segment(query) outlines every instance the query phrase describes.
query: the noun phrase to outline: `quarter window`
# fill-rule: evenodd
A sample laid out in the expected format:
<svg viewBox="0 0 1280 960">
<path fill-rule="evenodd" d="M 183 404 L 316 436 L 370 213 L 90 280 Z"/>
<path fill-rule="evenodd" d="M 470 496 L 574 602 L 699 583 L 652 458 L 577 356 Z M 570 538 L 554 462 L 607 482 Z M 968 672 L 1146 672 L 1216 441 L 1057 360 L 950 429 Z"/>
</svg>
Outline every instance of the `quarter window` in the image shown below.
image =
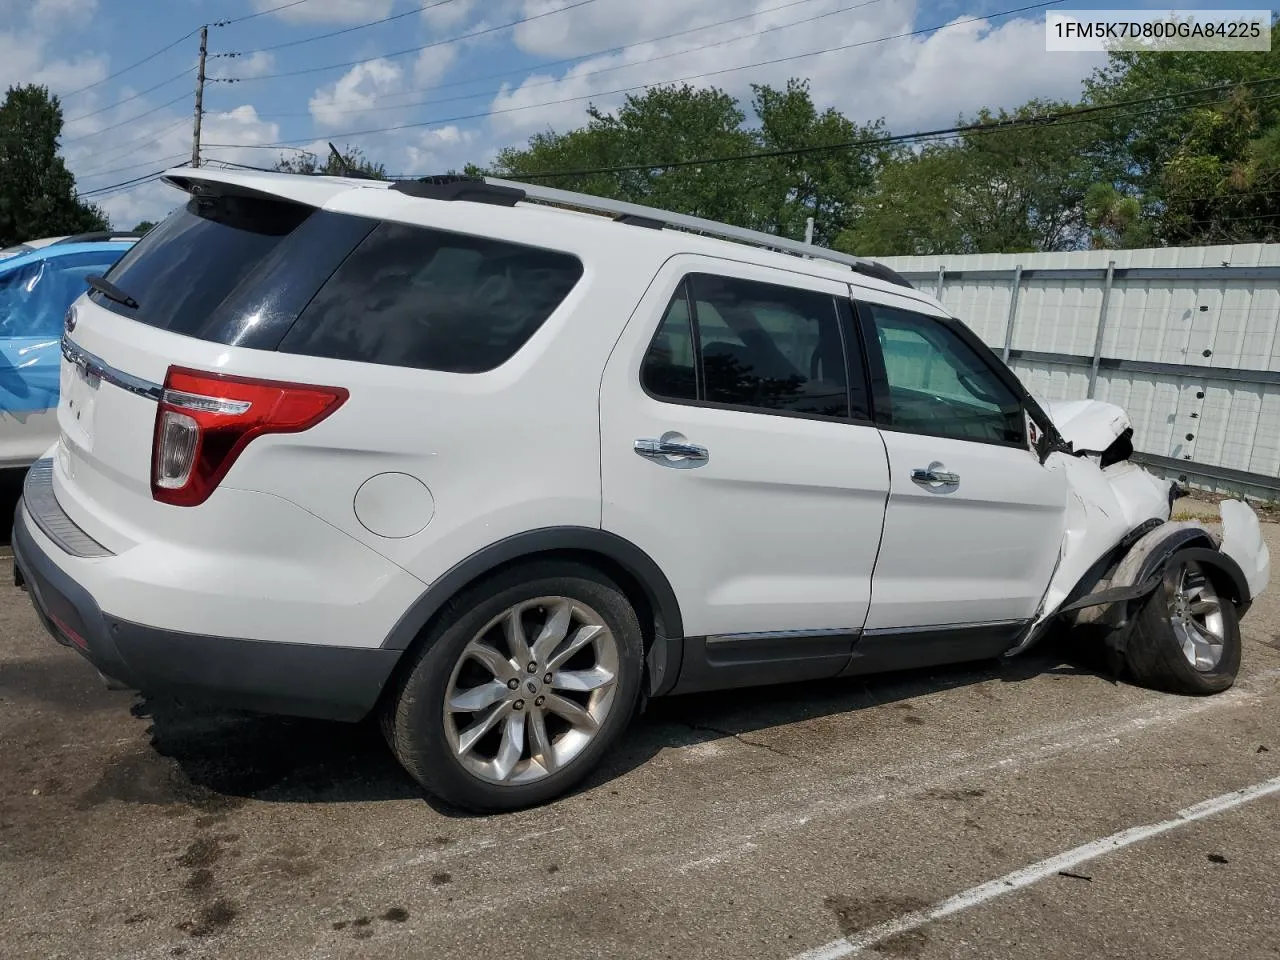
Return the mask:
<svg viewBox="0 0 1280 960">
<path fill-rule="evenodd" d="M 278 347 L 283 352 L 458 373 L 490 371 L 508 360 L 525 344 L 572 290 L 584 272 L 580 260 L 569 254 L 390 222 L 375 228 L 323 286 Z"/>
<path fill-rule="evenodd" d="M 642 383 L 651 395 L 662 399 L 703 402 L 731 407 L 842 418 L 850 417 L 851 404 L 841 317 L 834 297 L 779 285 L 695 273 L 685 279 L 671 301 L 642 367 Z M 854 390 L 853 415 L 867 417 L 866 393 L 859 376 L 859 388 Z"/>
<path fill-rule="evenodd" d="M 889 397 L 889 410 L 877 413 L 883 424 L 908 431 L 967 440 L 1020 444 L 1025 437 L 1021 400 L 965 340 L 936 319 L 899 309 L 873 304 L 866 304 L 884 359 Z"/>
</svg>

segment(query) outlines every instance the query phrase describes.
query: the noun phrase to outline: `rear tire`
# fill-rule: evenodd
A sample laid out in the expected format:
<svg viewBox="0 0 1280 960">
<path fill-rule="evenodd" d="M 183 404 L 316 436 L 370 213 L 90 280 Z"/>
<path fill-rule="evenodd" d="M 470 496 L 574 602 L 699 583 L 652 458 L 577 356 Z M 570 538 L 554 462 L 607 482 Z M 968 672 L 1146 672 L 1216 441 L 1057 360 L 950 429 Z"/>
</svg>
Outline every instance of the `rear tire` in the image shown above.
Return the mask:
<svg viewBox="0 0 1280 960">
<path fill-rule="evenodd" d="M 586 564 L 554 560 L 534 562 L 506 570 L 465 590 L 449 604 L 418 645 L 383 706 L 382 727 L 391 749 L 408 772 L 430 793 L 452 805 L 476 811 L 512 810 L 544 803 L 577 786 L 619 738 L 635 712 L 642 686 L 643 640 L 637 615 L 621 590 L 610 579 Z"/>
<path fill-rule="evenodd" d="M 1203 695 L 1224 691 L 1233 685 L 1240 667 L 1242 648 L 1238 614 L 1232 602 L 1213 580 L 1214 571 L 1195 561 L 1173 556 L 1168 563 L 1161 582 L 1135 617 L 1125 648 L 1125 661 L 1135 681 L 1144 686 L 1173 693 Z"/>
</svg>

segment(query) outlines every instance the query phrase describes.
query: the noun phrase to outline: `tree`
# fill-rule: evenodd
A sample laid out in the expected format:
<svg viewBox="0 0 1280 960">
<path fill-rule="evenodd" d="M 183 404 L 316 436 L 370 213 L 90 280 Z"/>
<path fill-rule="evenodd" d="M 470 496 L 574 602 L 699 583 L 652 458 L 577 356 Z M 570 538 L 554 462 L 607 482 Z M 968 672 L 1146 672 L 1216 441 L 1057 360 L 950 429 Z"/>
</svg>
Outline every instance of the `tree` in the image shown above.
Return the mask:
<svg viewBox="0 0 1280 960">
<path fill-rule="evenodd" d="M 834 110 L 817 111 L 804 81 L 792 80 L 782 90 L 763 85 L 753 86 L 754 125 L 734 98 L 724 91 L 683 85 L 656 88 L 628 98 L 613 115 L 589 106 L 587 126 L 565 133 L 548 132 L 535 135 L 524 148 L 509 148 L 499 153 L 494 167 L 499 174 L 515 178 L 564 170 L 566 175 L 538 178 L 551 186 L 629 201 L 801 239 L 808 216 L 815 218 L 815 243 L 826 244 L 847 226 L 856 206 L 850 199 L 872 185 L 879 150 L 810 150 L 883 135 L 880 121 L 861 128 Z M 745 158 L 701 165 L 689 162 L 703 158 Z M 776 151 L 786 155 L 752 158 L 752 154 Z"/>
<path fill-rule="evenodd" d="M 153 221 L 143 220 L 134 227 L 134 232 L 140 234 L 144 234 L 153 228 L 155 225 Z"/>
<path fill-rule="evenodd" d="M 838 237 L 837 247 L 867 255 L 911 255 L 984 253 L 1074 249 L 1083 245 L 1087 235 L 1084 211 L 1085 197 L 1095 178 L 1085 148 L 1096 134 L 1088 123 L 1036 124 L 962 134 L 957 142 L 901 150 L 880 169 L 877 186 L 856 226 Z M 957 125 L 1021 123 L 1069 108 L 1070 104 L 1033 100 L 1011 111 L 981 111 L 972 119 L 960 118 Z"/>
<path fill-rule="evenodd" d="M 629 95 L 614 115 L 589 105 L 587 126 L 564 134 L 550 131 L 533 136 L 525 148 L 507 148 L 499 153 L 493 166 L 498 175 L 514 177 L 565 170 L 569 175 L 539 179 L 547 185 L 740 224 L 752 219 L 751 194 L 740 164 L 665 166 L 698 158 L 751 153 L 756 142 L 742 126 L 746 118 L 731 95 L 717 89 L 699 89 L 686 85 L 651 89 L 642 95 Z M 651 163 L 655 165 L 609 173 L 579 172 Z"/>
<path fill-rule="evenodd" d="M 76 195 L 74 178 L 58 155 L 58 142 L 64 124 L 59 99 L 51 95 L 46 87 L 29 84 L 21 87 L 10 87 L 0 108 L 0 247 L 36 238 L 108 229 L 107 219 L 99 208 L 81 201 Z"/>
<path fill-rule="evenodd" d="M 875 184 L 878 169 L 892 154 L 888 148 L 875 146 L 840 149 L 812 149 L 883 139 L 887 133 L 882 119 L 861 127 L 830 107 L 819 114 L 809 93 L 807 81 L 792 80 L 781 91 L 765 85 L 753 85 L 753 107 L 760 120 L 755 147 L 758 152 L 799 151 L 752 162 L 749 172 L 758 183 L 759 218 L 753 227 L 794 239 L 803 239 L 807 217 L 814 217 L 814 243 L 829 247 L 839 235 L 850 228 Z"/>
<path fill-rule="evenodd" d="M 274 165 L 277 171 L 296 174 L 340 176 L 354 175 L 379 179 L 386 179 L 385 165 L 369 160 L 359 148 L 348 146 L 341 153 L 329 152 L 322 164 L 315 154 L 301 154 L 290 157 L 283 157 Z"/>
<path fill-rule="evenodd" d="M 1149 243 L 1184 245 L 1272 240 L 1280 235 L 1280 120 L 1280 105 L 1273 99 L 1274 87 L 1264 81 L 1280 73 L 1280 24 L 1272 30 L 1272 49 L 1267 52 L 1188 52 L 1164 53 L 1117 51 L 1085 81 L 1085 101 L 1091 104 L 1126 104 L 1098 118 L 1103 134 L 1096 156 L 1099 183 L 1114 185 L 1121 194 L 1138 200 Z M 1223 88 L 1212 92 L 1188 93 L 1208 87 Z"/>
</svg>

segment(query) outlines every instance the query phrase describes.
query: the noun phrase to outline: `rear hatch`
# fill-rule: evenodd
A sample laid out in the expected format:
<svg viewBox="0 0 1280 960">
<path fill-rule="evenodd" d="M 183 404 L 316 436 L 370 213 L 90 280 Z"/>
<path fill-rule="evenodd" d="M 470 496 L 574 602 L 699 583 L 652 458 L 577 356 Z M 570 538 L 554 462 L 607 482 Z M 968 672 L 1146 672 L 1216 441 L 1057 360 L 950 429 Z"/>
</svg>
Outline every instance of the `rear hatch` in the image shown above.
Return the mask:
<svg viewBox="0 0 1280 960">
<path fill-rule="evenodd" d="M 213 391 L 200 390 L 202 381 L 170 382 L 169 404 L 161 398 L 174 367 L 210 371 L 262 368 L 262 363 L 240 364 L 245 352 L 273 351 L 316 291 L 377 223 L 372 220 L 324 211 L 323 204 L 354 189 L 385 189 L 386 185 L 337 179 L 188 171 L 169 181 L 190 193 L 189 199 L 135 245 L 68 313 L 64 336 L 54 480 L 59 501 L 75 523 L 116 553 L 181 519 L 170 505 L 185 481 L 181 459 L 197 434 L 190 425 L 214 423 L 223 433 L 205 431 L 200 442 L 205 454 L 243 438 L 248 423 L 235 420 L 253 404 L 254 430 L 274 429 L 260 421 L 263 413 L 275 418 L 275 429 L 296 428 L 340 405 L 342 398 L 264 387 L 229 379 Z M 173 475 L 157 484 L 156 430 L 169 446 L 159 457 L 158 468 Z M 209 407 L 201 393 L 216 393 L 222 406 Z"/>
</svg>

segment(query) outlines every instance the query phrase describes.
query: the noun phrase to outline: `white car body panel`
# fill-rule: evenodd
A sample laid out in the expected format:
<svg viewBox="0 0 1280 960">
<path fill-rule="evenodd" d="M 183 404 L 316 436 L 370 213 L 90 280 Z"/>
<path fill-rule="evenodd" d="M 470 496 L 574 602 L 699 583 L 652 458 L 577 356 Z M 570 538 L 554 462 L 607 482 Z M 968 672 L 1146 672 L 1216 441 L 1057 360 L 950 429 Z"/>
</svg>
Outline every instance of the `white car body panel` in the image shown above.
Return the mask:
<svg viewBox="0 0 1280 960">
<path fill-rule="evenodd" d="M 884 431 L 891 466 L 891 490 L 874 582 L 874 595 L 868 629 L 989 623 L 1031 619 L 1036 613 L 1062 541 L 1067 484 L 1060 473 L 1045 468 L 1029 450 L 958 440 Z M 912 470 L 934 464 L 961 477 L 957 485 L 933 486 L 912 481 Z"/>
<path fill-rule="evenodd" d="M 866 619 L 889 479 L 881 433 L 872 426 L 718 409 L 664 401 L 648 396 L 640 385 L 640 365 L 675 289 L 685 274 L 697 271 L 791 285 L 838 297 L 848 293 L 845 285 L 721 259 L 679 255 L 665 264 L 642 300 L 607 365 L 600 386 L 600 418 L 603 529 L 636 543 L 665 571 L 679 601 L 686 636 L 795 631 L 860 630 Z M 709 461 L 693 469 L 639 457 L 633 448 L 636 439 L 658 439 L 671 432 L 709 450 Z"/>
<path fill-rule="evenodd" d="M 1255 596 L 1262 592 L 1269 583 L 1270 569 L 1270 556 L 1269 549 L 1263 538 L 1259 520 L 1255 512 L 1240 500 L 1226 500 L 1220 504 L 1220 515 L 1222 519 L 1222 529 L 1221 551 L 1236 561 L 1244 574 L 1251 592 Z"/>
<path fill-rule="evenodd" d="M 1086 399 L 1052 403 L 1047 406 L 1046 412 L 1064 438 L 1071 443 L 1076 453 L 1100 453 L 1108 449 L 1115 440 L 1131 427 L 1131 420 L 1126 411 L 1116 405 L 1100 401 Z"/>
<path fill-rule="evenodd" d="M 1053 615 L 1091 567 L 1125 538 L 1128 533 L 1150 519 L 1167 521 L 1170 515 L 1169 486 L 1133 462 L 1125 461 L 1101 470 L 1092 459 L 1053 453 L 1044 466 L 1066 478 L 1068 493 L 1065 523 L 1057 564 L 1036 617 L 1037 624 Z"/>
</svg>

